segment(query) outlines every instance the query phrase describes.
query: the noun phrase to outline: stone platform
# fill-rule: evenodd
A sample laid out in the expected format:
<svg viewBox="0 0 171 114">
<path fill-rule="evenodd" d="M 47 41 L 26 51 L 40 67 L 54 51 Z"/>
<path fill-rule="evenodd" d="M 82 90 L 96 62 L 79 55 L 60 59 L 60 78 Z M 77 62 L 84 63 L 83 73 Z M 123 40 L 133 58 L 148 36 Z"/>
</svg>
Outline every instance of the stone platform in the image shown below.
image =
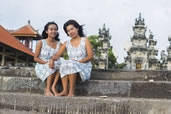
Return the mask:
<svg viewBox="0 0 171 114">
<path fill-rule="evenodd" d="M 97 69 L 92 71 L 91 80 L 123 80 L 140 81 L 147 81 L 153 79 L 155 81 L 171 81 L 171 71 L 163 71 L 151 70 L 145 71 L 141 70 L 135 71 L 115 70 L 97 70 Z M 16 69 L 12 68 L 14 69 L 0 69 L 0 76 L 4 76 L 19 77 L 36 77 L 36 75 L 34 71 L 34 68 L 23 68 L 19 69 L 15 68 Z"/>
<path fill-rule="evenodd" d="M 76 89 L 76 97 L 47 97 L 43 95 L 43 91 L 45 86 L 35 75 L 34 69 L 30 68 L 24 69 L 0 69 L 0 114 L 171 114 L 171 109 L 170 111 L 171 103 L 171 71 L 133 71 L 111 70 L 93 70 L 91 80 L 84 82 L 77 82 Z M 59 83 L 58 89 L 61 90 L 61 87 Z"/>
<path fill-rule="evenodd" d="M 105 98 L 97 97 L 47 97 L 45 96 L 32 94 L 32 95 L 27 94 L 15 93 L 0 93 L 0 109 L 3 109 L 0 112 L 9 112 L 7 113 L 1 113 L 4 114 L 10 114 L 12 110 L 14 114 L 44 114 L 95 114 L 171 114 L 171 100 L 163 99 L 149 99 L 123 98 L 109 97 Z"/>
<path fill-rule="evenodd" d="M 147 98 L 166 98 L 171 99 L 171 82 L 169 81 L 156 81 L 152 82 L 148 81 L 129 81 L 105 80 L 88 80 L 90 81 L 82 82 L 77 82 L 76 87 L 76 95 L 79 96 L 101 96 L 103 95 L 107 96 L 124 97 L 128 97 Z M 40 80 L 35 77 L 16 77 L 0 76 L 0 91 L 3 92 L 22 92 L 32 94 L 38 93 L 39 94 L 43 94 L 44 89 L 44 85 Z M 59 87 L 61 90 L 60 83 Z"/>
</svg>

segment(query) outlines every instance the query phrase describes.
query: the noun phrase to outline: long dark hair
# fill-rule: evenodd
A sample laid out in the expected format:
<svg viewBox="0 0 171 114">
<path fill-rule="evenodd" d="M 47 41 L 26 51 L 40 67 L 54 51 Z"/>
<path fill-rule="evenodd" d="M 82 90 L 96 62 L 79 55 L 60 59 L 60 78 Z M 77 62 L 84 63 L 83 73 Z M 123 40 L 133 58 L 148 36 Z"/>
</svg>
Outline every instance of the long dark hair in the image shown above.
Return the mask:
<svg viewBox="0 0 171 114">
<path fill-rule="evenodd" d="M 51 21 L 53 22 L 48 22 L 44 27 L 44 29 L 42 33 L 42 39 L 46 39 L 48 36 L 49 35 L 45 32 L 48 30 L 49 25 L 53 25 L 52 24 L 56 25 L 58 31 L 58 26 L 55 22 Z M 61 39 L 57 38 L 59 37 L 59 33 L 57 31 L 57 34 L 55 38 L 55 40 L 59 41 Z"/>
<path fill-rule="evenodd" d="M 70 20 L 68 21 L 64 24 L 63 28 L 66 34 L 69 36 L 67 32 L 67 29 L 66 29 L 68 25 L 72 25 L 78 29 L 78 33 L 80 37 L 84 37 L 85 35 L 83 31 L 83 29 L 82 25 L 79 25 L 78 22 L 77 22 L 74 20 Z"/>
</svg>

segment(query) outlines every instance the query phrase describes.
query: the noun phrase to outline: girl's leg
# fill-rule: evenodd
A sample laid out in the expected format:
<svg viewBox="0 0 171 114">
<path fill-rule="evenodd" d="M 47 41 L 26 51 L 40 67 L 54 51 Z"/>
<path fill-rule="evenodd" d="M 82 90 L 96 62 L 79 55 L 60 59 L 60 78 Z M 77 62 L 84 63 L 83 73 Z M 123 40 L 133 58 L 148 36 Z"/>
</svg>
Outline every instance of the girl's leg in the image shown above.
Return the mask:
<svg viewBox="0 0 171 114">
<path fill-rule="evenodd" d="M 69 75 L 65 76 L 61 79 L 62 81 L 63 89 L 64 90 L 57 95 L 59 96 L 66 96 L 68 93 L 68 76 Z"/>
<path fill-rule="evenodd" d="M 45 95 L 48 96 L 53 96 L 53 93 L 51 91 L 51 86 L 54 78 L 54 74 L 53 74 L 49 76 L 48 77 L 46 82 L 47 84 L 45 90 Z"/>
<path fill-rule="evenodd" d="M 77 74 L 71 74 L 70 73 L 69 78 L 70 87 L 68 96 L 71 96 L 69 97 L 75 96 L 74 92 L 75 94 L 75 86 L 76 82 Z"/>
<path fill-rule="evenodd" d="M 55 96 L 57 96 L 59 94 L 57 90 L 56 91 L 56 86 L 59 79 L 59 73 L 60 72 L 56 71 L 55 76 L 55 78 L 52 85 L 52 91 Z"/>
</svg>

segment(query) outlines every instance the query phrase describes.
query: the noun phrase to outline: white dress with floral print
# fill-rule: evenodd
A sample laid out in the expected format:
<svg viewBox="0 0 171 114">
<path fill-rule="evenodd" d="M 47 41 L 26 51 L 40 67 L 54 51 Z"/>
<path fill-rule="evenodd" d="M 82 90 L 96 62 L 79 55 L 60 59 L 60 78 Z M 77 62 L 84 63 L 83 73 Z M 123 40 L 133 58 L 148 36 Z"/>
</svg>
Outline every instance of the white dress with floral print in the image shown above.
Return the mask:
<svg viewBox="0 0 171 114">
<path fill-rule="evenodd" d="M 42 64 L 36 63 L 35 70 L 37 77 L 41 79 L 42 81 L 46 80 L 47 77 L 51 75 L 56 71 L 59 69 L 62 59 L 63 58 L 59 58 L 56 62 L 55 60 L 54 67 L 54 69 L 49 68 L 48 62 L 47 64 Z M 47 43 L 45 39 L 40 41 L 42 41 L 42 46 L 41 51 L 39 57 L 41 59 L 45 61 L 49 61 L 52 56 L 58 51 L 60 46 L 60 42 L 57 43 L 56 49 L 50 47 Z"/>
<path fill-rule="evenodd" d="M 67 41 L 66 45 L 67 53 L 69 57 L 69 60 L 64 60 L 61 64 L 60 68 L 60 72 L 61 78 L 62 78 L 67 75 L 70 74 L 79 73 L 80 77 L 81 77 L 82 81 L 89 80 L 90 78 L 92 67 L 92 65 L 90 61 L 86 63 L 82 63 L 78 62 L 80 60 L 86 57 L 87 56 L 85 44 L 85 38 L 81 38 L 81 40 L 79 46 L 76 47 L 72 46 L 71 42 L 69 41 Z"/>
</svg>

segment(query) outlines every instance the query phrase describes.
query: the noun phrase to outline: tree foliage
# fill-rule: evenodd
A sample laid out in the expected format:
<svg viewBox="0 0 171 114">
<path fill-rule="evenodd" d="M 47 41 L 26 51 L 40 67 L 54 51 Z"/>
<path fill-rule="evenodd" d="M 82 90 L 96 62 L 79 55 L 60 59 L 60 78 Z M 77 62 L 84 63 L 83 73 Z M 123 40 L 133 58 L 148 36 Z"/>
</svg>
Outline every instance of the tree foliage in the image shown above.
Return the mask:
<svg viewBox="0 0 171 114">
<path fill-rule="evenodd" d="M 96 35 L 92 35 L 88 37 L 88 38 L 92 45 L 93 50 L 95 57 L 95 58 L 92 62 L 93 66 L 93 68 L 96 68 L 97 64 L 98 66 L 99 61 L 100 60 L 96 59 L 96 57 L 99 58 L 100 56 L 100 50 L 99 52 L 98 47 L 102 47 L 102 42 L 99 42 L 99 37 Z M 115 68 L 116 64 L 117 63 L 116 58 L 113 53 L 112 50 L 112 48 L 109 48 L 108 51 L 108 68 L 111 69 Z"/>
<path fill-rule="evenodd" d="M 116 69 L 123 69 L 126 65 L 126 63 L 121 63 L 116 65 Z"/>
<path fill-rule="evenodd" d="M 112 50 L 112 48 L 109 48 L 108 51 L 108 68 L 111 69 L 115 68 L 116 66 L 116 62 L 117 64 L 116 58 L 113 53 Z"/>
</svg>

